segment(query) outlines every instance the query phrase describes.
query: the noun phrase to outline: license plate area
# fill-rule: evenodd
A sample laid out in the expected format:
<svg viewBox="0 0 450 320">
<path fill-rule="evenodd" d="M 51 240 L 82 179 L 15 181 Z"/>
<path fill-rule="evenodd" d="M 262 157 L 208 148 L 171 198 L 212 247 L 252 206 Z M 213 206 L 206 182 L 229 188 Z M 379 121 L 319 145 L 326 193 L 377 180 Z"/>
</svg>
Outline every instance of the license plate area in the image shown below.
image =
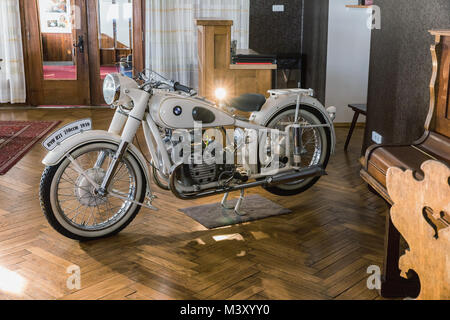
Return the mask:
<svg viewBox="0 0 450 320">
<path fill-rule="evenodd" d="M 88 118 L 88 119 L 79 120 L 71 123 L 61 128 L 53 133 L 42 143 L 43 147 L 49 151 L 53 150 L 64 141 L 69 138 L 73 136 L 81 133 L 87 131 L 92 130 L 92 119 Z"/>
</svg>

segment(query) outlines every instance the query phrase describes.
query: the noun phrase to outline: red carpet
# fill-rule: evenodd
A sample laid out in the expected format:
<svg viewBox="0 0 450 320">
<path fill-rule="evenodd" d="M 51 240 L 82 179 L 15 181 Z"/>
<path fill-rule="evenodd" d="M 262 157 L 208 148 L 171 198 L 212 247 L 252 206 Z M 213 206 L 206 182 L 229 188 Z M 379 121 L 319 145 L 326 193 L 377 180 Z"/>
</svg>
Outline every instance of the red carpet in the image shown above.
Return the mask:
<svg viewBox="0 0 450 320">
<path fill-rule="evenodd" d="M 0 175 L 4 175 L 6 173 L 42 138 L 58 125 L 62 121 L 35 121 L 31 122 L 21 121 L 0 121 Z"/>
<path fill-rule="evenodd" d="M 43 65 L 44 75 L 44 80 L 77 80 L 76 73 L 76 66 L 59 66 Z M 105 78 L 107 74 L 112 73 L 118 72 L 117 67 L 106 66 L 102 66 L 100 72 L 101 79 Z"/>
</svg>

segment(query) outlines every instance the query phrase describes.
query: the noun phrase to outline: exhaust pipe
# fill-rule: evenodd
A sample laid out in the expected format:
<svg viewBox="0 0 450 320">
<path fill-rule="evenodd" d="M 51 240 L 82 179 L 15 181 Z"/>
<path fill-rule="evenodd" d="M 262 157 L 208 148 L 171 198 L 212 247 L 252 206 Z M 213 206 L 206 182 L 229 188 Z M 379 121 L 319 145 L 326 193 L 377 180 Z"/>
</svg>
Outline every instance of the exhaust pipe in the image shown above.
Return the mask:
<svg viewBox="0 0 450 320">
<path fill-rule="evenodd" d="M 285 173 L 265 178 L 261 180 L 243 184 L 230 187 L 220 188 L 208 191 L 187 194 L 178 192 L 175 185 L 176 180 L 175 176 L 178 168 L 174 170 L 170 177 L 170 186 L 171 190 L 176 197 L 183 200 L 189 200 L 207 197 L 209 196 L 227 193 L 240 190 L 262 186 L 264 187 L 287 183 L 300 180 L 327 175 L 326 171 L 320 166 L 314 166 L 297 170 L 290 173 Z"/>
<path fill-rule="evenodd" d="M 273 185 L 282 184 L 286 183 L 305 179 L 313 177 L 317 177 L 327 175 L 326 171 L 320 166 L 314 166 L 303 169 L 290 173 L 277 175 L 272 177 L 266 178 L 268 186 Z"/>
</svg>

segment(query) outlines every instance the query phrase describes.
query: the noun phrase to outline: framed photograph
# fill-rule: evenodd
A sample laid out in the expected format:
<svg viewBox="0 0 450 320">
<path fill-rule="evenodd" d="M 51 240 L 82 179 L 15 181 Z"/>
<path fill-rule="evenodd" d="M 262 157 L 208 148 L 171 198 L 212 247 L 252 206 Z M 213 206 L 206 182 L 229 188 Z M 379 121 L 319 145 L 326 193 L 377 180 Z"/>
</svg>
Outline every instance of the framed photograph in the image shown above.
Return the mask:
<svg viewBox="0 0 450 320">
<path fill-rule="evenodd" d="M 40 17 L 41 25 L 41 33 L 72 33 L 71 17 L 70 0 L 39 0 Z"/>
</svg>

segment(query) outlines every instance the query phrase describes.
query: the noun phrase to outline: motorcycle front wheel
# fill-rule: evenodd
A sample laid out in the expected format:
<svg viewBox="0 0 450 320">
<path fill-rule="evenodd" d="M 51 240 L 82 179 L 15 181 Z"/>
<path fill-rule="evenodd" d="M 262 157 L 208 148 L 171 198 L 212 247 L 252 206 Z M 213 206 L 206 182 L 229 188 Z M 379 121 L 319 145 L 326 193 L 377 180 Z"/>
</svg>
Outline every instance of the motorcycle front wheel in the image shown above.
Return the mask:
<svg viewBox="0 0 450 320">
<path fill-rule="evenodd" d="M 314 127 L 312 128 L 304 128 L 303 133 L 302 142 L 306 152 L 302 157 L 301 162 L 302 168 L 319 165 L 324 169 L 326 169 L 330 156 L 331 150 L 331 132 L 329 127 Z M 274 186 L 263 187 L 268 191 L 279 196 L 290 196 L 302 193 L 312 187 L 321 177 L 310 178 Z M 281 131 L 285 130 L 287 123 L 293 123 L 295 119 L 295 112 L 296 106 L 291 107 L 283 110 L 271 118 L 267 126 L 268 128 L 277 129 Z M 301 118 L 300 123 L 305 126 L 312 125 L 320 125 L 326 122 L 323 116 L 318 110 L 308 106 L 301 105 Z"/>
<path fill-rule="evenodd" d="M 98 142 L 83 146 L 70 153 L 71 157 L 76 160 L 76 165 L 66 156 L 58 165 L 45 167 L 40 184 L 40 199 L 41 207 L 49 223 L 56 231 L 69 238 L 82 241 L 91 240 L 112 236 L 120 232 L 131 223 L 138 213 L 141 207 L 132 201 L 143 202 L 145 198 L 146 188 L 146 182 L 143 170 L 133 155 L 128 152 L 123 157 L 111 182 L 109 189 L 120 195 L 120 199 L 110 195 L 102 196 L 97 193 L 94 187 L 88 180 L 101 184 L 108 168 L 119 146 L 105 142 Z M 80 175 L 80 170 L 77 166 L 85 173 Z"/>
</svg>

